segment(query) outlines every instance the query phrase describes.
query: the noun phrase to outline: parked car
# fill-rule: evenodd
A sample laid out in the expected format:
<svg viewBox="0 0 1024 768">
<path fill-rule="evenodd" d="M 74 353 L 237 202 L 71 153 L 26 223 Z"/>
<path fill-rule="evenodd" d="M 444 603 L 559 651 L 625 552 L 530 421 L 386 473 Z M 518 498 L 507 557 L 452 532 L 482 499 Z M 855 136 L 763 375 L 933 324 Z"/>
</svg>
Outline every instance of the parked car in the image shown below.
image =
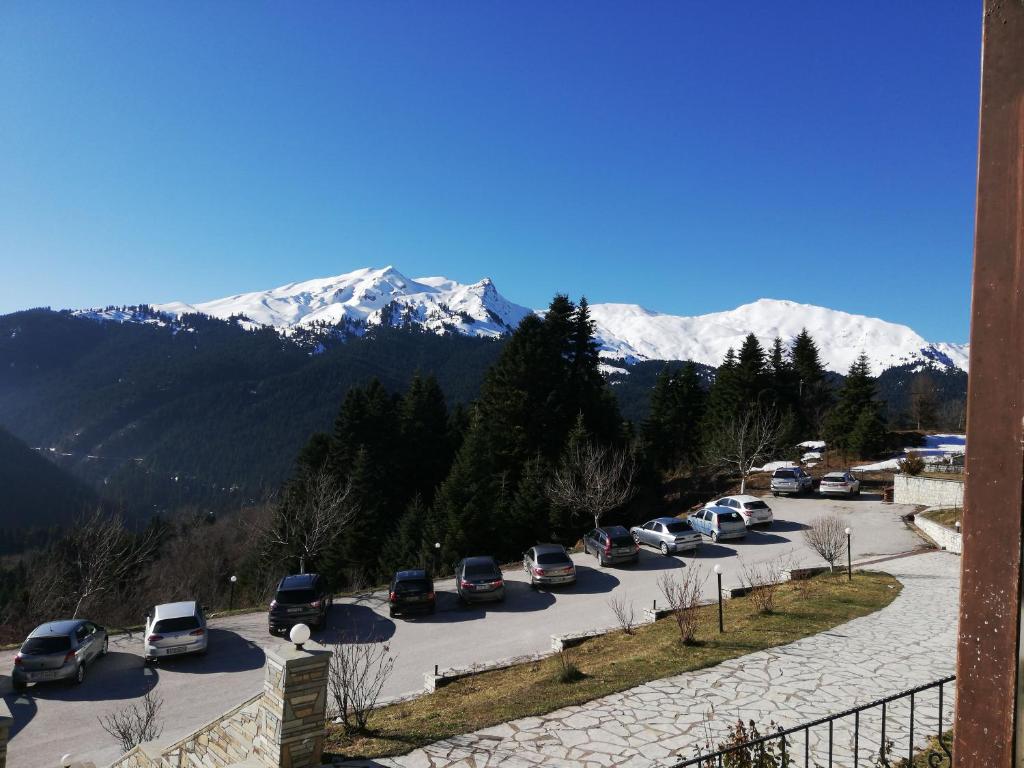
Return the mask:
<svg viewBox="0 0 1024 768">
<path fill-rule="evenodd" d="M 859 495 L 860 491 L 860 482 L 850 471 L 844 472 L 831 472 L 822 477 L 818 489 L 820 494 L 826 495 L 839 494 L 843 494 L 848 496 Z"/>
<path fill-rule="evenodd" d="M 781 494 L 795 494 L 808 493 L 813 490 L 813 478 L 801 467 L 794 466 L 775 469 L 773 474 L 770 487 L 774 496 Z"/>
<path fill-rule="evenodd" d="M 273 634 L 280 631 L 286 631 L 296 624 L 303 623 L 315 629 L 322 629 L 326 624 L 327 618 L 333 599 L 327 589 L 326 580 L 318 574 L 306 574 L 290 575 L 281 579 L 269 607 L 268 618 L 269 631 Z"/>
<path fill-rule="evenodd" d="M 703 509 L 690 516 L 689 520 L 694 529 L 716 542 L 721 540 L 745 537 L 747 530 L 746 525 L 741 515 L 735 510 L 729 507 L 710 506 Z"/>
<path fill-rule="evenodd" d="M 636 563 L 639 558 L 639 547 L 625 528 L 621 526 L 607 526 L 593 529 L 584 536 L 584 553 L 593 553 L 598 560 L 600 566 L 604 566 L 626 562 Z"/>
<path fill-rule="evenodd" d="M 80 685 L 84 680 L 88 666 L 100 657 L 106 655 L 108 648 L 108 635 L 103 627 L 87 620 L 74 619 L 49 622 L 41 625 L 32 631 L 26 639 L 14 659 L 14 668 L 12 672 L 12 686 L 17 691 L 25 690 L 27 684 L 62 680 L 70 680 Z"/>
<path fill-rule="evenodd" d="M 424 612 L 432 615 L 436 609 L 436 599 L 433 581 L 426 571 L 421 569 L 397 571 L 389 584 L 389 614 L 392 618 L 399 614 L 406 614 L 410 612 Z"/>
<path fill-rule="evenodd" d="M 664 556 L 688 550 L 696 551 L 701 541 L 701 535 L 692 526 L 688 520 L 671 517 L 660 517 L 630 529 L 630 533 L 637 545 L 646 545 L 659 549 Z"/>
<path fill-rule="evenodd" d="M 499 566 L 493 557 L 487 556 L 476 556 L 463 559 L 457 564 L 455 576 L 457 593 L 460 600 L 466 603 L 484 601 L 495 601 L 502 602 L 505 598 L 505 590 L 504 581 Z"/>
<path fill-rule="evenodd" d="M 773 521 L 773 512 L 766 502 L 759 498 L 751 495 L 734 495 L 721 498 L 709 503 L 707 507 L 715 506 L 731 508 L 738 512 L 743 519 L 745 524 L 748 528 L 757 525 L 770 525 Z"/>
<path fill-rule="evenodd" d="M 524 569 L 531 579 L 531 586 L 535 587 L 545 585 L 569 584 L 575 583 L 577 578 L 575 565 L 563 546 L 555 544 L 538 544 L 524 553 L 523 563 Z"/>
<path fill-rule="evenodd" d="M 150 661 L 163 657 L 189 654 L 205 654 L 208 644 L 208 636 L 206 628 L 206 621 L 202 606 L 195 601 L 185 601 L 159 605 L 146 615 L 146 627 L 144 637 L 144 659 Z"/>
</svg>

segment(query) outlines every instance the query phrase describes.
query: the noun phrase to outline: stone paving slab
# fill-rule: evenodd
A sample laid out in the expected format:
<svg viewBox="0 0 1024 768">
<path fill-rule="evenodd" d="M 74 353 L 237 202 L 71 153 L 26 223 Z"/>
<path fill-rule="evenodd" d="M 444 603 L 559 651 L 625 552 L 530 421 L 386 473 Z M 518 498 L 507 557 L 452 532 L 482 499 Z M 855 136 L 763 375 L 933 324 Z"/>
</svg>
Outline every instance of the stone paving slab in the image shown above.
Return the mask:
<svg viewBox="0 0 1024 768">
<path fill-rule="evenodd" d="M 754 719 L 762 729 L 771 720 L 787 728 L 943 678 L 954 673 L 959 591 L 959 558 L 940 551 L 888 561 L 882 568 L 903 582 L 903 591 L 892 604 L 881 611 L 793 643 L 730 660 L 712 668 L 658 680 L 578 706 L 563 708 L 542 717 L 531 717 L 438 742 L 400 757 L 381 760 L 373 764 L 390 768 L 474 768 L 548 766 L 571 768 L 661 768 L 694 755 L 697 744 L 716 743 L 735 719 Z M 910 745 L 907 730 L 909 704 L 890 707 L 886 736 L 895 742 L 896 754 L 905 754 Z M 937 692 L 918 697 L 916 743 L 936 728 Z M 836 757 L 851 755 L 853 723 L 839 722 L 832 737 Z M 881 736 L 879 718 L 865 715 L 860 724 L 863 739 L 873 740 L 875 750 Z M 811 734 L 811 752 L 820 755 L 827 745 L 827 730 Z M 946 724 L 948 728 L 953 690 L 946 687 Z M 793 745 L 802 759 L 804 746 L 801 738 Z M 865 741 L 861 741 L 861 759 L 867 756 Z"/>
</svg>

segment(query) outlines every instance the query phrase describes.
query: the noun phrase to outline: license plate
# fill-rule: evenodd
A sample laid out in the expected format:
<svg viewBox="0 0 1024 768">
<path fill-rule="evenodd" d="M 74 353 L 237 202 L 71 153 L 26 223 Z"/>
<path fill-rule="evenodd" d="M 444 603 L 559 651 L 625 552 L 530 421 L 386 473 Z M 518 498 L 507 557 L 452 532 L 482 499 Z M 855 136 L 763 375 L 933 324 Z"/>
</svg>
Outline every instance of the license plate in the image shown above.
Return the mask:
<svg viewBox="0 0 1024 768">
<path fill-rule="evenodd" d="M 42 671 L 31 673 L 30 679 L 34 681 L 47 681 L 56 679 L 58 673 L 54 671 Z"/>
<path fill-rule="evenodd" d="M 178 646 L 174 647 L 170 647 L 165 650 L 166 655 L 174 655 L 184 653 L 188 650 L 186 646 Z"/>
<path fill-rule="evenodd" d="M 623 548 L 616 548 L 614 551 L 615 554 L 623 555 L 628 554 L 633 554 L 633 548 L 621 547 Z"/>
<path fill-rule="evenodd" d="M 303 609 L 302 607 L 292 607 L 287 609 L 289 614 L 295 614 L 300 613 L 304 610 Z"/>
<path fill-rule="evenodd" d="M 490 591 L 494 589 L 494 586 L 490 584 L 479 584 L 474 587 L 478 591 Z"/>
</svg>

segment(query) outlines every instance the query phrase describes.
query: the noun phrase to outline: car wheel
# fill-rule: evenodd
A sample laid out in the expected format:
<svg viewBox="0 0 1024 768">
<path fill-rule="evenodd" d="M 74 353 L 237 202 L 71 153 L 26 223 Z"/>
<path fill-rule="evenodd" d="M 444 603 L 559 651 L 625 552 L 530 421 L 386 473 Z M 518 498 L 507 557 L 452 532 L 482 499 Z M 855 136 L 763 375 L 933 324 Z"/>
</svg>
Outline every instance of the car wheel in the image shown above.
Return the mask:
<svg viewBox="0 0 1024 768">
<path fill-rule="evenodd" d="M 395 618 L 396 614 L 395 610 L 391 608 L 389 608 L 389 617 L 391 618 Z"/>
<path fill-rule="evenodd" d="M 663 556 L 667 556 L 670 554 L 669 549 L 667 543 L 663 542 L 660 546 L 660 550 Z"/>
<path fill-rule="evenodd" d="M 84 663 L 80 663 L 77 667 L 74 682 L 77 686 L 83 683 L 85 679 L 85 674 L 86 668 Z"/>
<path fill-rule="evenodd" d="M 639 546 L 641 542 L 640 537 L 638 533 L 634 532 L 632 535 L 632 537 L 635 543 Z"/>
<path fill-rule="evenodd" d="M 108 652 L 109 638 L 105 636 L 103 643 L 100 653 L 100 656 L 105 656 Z"/>
<path fill-rule="evenodd" d="M 27 682 L 15 679 L 12 679 L 12 686 L 13 690 L 18 692 L 25 691 L 27 687 Z"/>
<path fill-rule="evenodd" d="M 716 543 L 718 542 L 718 533 L 714 531 L 711 535 L 711 540 Z"/>
<path fill-rule="evenodd" d="M 772 493 L 773 497 L 778 497 L 779 495 L 779 493 L 774 491 Z"/>
</svg>

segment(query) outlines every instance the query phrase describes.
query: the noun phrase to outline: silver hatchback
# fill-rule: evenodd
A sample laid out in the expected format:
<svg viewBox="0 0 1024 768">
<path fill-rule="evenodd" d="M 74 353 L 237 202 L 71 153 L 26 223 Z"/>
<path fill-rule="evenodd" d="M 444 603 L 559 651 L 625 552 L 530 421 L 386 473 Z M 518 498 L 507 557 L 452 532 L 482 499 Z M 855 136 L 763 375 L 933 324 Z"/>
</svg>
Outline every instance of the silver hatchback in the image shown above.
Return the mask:
<svg viewBox="0 0 1024 768">
<path fill-rule="evenodd" d="M 696 551 L 701 541 L 701 534 L 692 527 L 689 521 L 672 517 L 661 517 L 649 521 L 640 526 L 634 526 L 629 530 L 637 545 L 646 545 L 659 549 L 663 555 L 667 555 L 688 550 Z"/>
<path fill-rule="evenodd" d="M 150 661 L 165 657 L 189 654 L 203 654 L 207 651 L 208 639 L 205 616 L 201 605 L 194 600 L 158 605 L 146 617 L 146 630 L 144 636 L 144 659 Z"/>
<path fill-rule="evenodd" d="M 87 620 L 73 619 L 45 623 L 32 631 L 15 657 L 12 675 L 12 685 L 15 690 L 24 690 L 27 684 L 63 680 L 71 680 L 79 684 L 84 681 L 87 667 L 98 658 L 106 654 L 108 649 L 108 637 L 105 628 Z"/>
</svg>

